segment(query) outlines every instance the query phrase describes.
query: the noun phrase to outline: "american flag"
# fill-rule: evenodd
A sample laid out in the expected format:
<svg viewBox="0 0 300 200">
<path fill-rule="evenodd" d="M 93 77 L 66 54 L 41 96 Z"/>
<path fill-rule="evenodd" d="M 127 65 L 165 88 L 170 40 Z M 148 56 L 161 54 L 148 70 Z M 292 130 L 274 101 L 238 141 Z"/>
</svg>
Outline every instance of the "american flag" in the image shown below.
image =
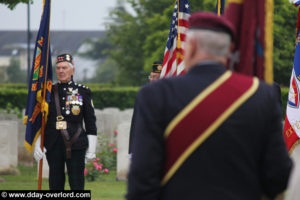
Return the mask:
<svg viewBox="0 0 300 200">
<path fill-rule="evenodd" d="M 184 67 L 183 56 L 185 43 L 186 33 L 188 26 L 188 19 L 190 15 L 190 5 L 188 0 L 177 0 L 175 6 L 172 18 L 169 35 L 165 51 L 164 56 L 163 66 L 160 78 L 173 76 L 180 75 L 185 73 Z"/>
<path fill-rule="evenodd" d="M 299 29 L 300 15 L 300 11 L 299 9 L 298 15 L 297 30 L 296 47 L 294 57 L 294 62 L 291 76 L 290 81 L 290 86 L 287 104 L 285 121 L 284 128 L 284 138 L 288 149 L 291 155 L 298 144 L 300 143 L 300 124 L 299 120 L 300 116 L 300 99 L 299 95 L 300 79 L 300 37 Z M 296 7 L 300 5 L 300 0 L 296 1 L 292 1 Z"/>
</svg>

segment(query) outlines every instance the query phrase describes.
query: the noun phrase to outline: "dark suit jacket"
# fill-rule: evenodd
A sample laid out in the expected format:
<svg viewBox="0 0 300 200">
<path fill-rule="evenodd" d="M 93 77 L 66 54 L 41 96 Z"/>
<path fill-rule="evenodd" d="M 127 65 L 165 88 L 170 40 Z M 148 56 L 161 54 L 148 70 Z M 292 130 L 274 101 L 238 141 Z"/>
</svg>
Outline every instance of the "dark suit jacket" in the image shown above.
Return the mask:
<svg viewBox="0 0 300 200">
<path fill-rule="evenodd" d="M 64 83 L 58 84 L 60 104 L 61 113 L 67 123 L 67 129 L 71 139 L 75 135 L 79 126 L 82 126 L 82 131 L 79 137 L 76 141 L 72 146 L 72 149 L 84 149 L 88 147 L 88 140 L 87 135 L 97 135 L 96 120 L 94 109 L 92 102 L 91 93 L 90 89 L 83 85 L 71 81 L 68 83 Z M 51 151 L 54 144 L 58 139 L 62 140 L 62 136 L 59 130 L 56 130 L 56 119 L 57 115 L 54 97 L 54 92 L 52 92 L 51 97 L 51 101 L 49 106 L 49 110 L 48 121 L 46 125 L 45 132 L 45 138 L 44 142 L 46 149 Z M 70 101 L 70 97 L 67 96 L 72 96 L 72 92 L 69 90 L 77 90 L 76 96 L 80 99 L 75 101 Z M 79 108 L 79 113 L 74 112 L 73 108 Z M 85 131 L 83 128 L 83 120 L 85 123 Z M 82 101 L 81 103 L 78 101 Z"/>
<path fill-rule="evenodd" d="M 140 91 L 137 98 L 134 145 L 133 154 L 128 180 L 128 189 L 127 200 L 195 200 L 199 199 L 210 200 L 252 200 L 259 199 L 264 194 L 272 198 L 279 193 L 283 192 L 286 187 L 292 164 L 283 140 L 281 110 L 278 93 L 274 87 L 260 82 L 257 92 L 241 106 L 199 147 L 189 157 L 164 187 L 161 187 L 160 182 L 163 176 L 165 160 L 165 140 L 163 135 L 166 127 L 173 118 L 197 95 L 221 75 L 225 72 L 225 67 L 214 62 L 204 62 L 194 67 L 185 75 L 161 80 L 146 86 Z M 194 123 L 201 123 L 201 118 L 197 118 Z M 183 136 L 190 133 L 182 132 Z M 206 113 L 202 113 L 204 118 Z M 221 97 L 218 101 L 222 101 Z"/>
</svg>

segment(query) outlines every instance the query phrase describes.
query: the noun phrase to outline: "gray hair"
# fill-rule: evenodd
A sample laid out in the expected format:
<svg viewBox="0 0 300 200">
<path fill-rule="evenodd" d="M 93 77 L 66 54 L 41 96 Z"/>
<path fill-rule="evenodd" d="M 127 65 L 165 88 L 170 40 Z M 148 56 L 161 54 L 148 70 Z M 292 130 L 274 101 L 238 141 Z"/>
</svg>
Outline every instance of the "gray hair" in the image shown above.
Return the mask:
<svg viewBox="0 0 300 200">
<path fill-rule="evenodd" d="M 210 30 L 198 29 L 189 29 L 187 33 L 187 37 L 191 37 L 192 36 L 196 38 L 198 45 L 198 49 L 206 52 L 210 54 L 211 55 L 221 57 L 228 57 L 230 53 L 230 51 L 231 39 L 229 34 L 222 32 L 218 32 Z"/>
<path fill-rule="evenodd" d="M 73 70 L 74 66 L 72 63 L 68 62 L 69 65 Z"/>
</svg>

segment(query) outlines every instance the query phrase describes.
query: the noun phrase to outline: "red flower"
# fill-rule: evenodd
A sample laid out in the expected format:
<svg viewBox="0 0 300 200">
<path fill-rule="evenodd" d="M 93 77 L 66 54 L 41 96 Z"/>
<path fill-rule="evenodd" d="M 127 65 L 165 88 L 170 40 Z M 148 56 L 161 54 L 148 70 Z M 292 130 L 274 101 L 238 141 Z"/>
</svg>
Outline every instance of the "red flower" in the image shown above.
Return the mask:
<svg viewBox="0 0 300 200">
<path fill-rule="evenodd" d="M 118 131 L 116 129 L 114 132 L 115 135 L 118 135 Z"/>
<path fill-rule="evenodd" d="M 95 168 L 99 171 L 103 170 L 102 169 L 102 165 L 99 165 Z"/>
<path fill-rule="evenodd" d="M 88 172 L 86 168 L 84 170 L 84 175 L 86 176 Z"/>
<path fill-rule="evenodd" d="M 116 147 L 115 149 L 114 147 L 113 152 L 117 152 L 118 151 Z"/>
<path fill-rule="evenodd" d="M 109 171 L 106 167 L 104 170 L 104 173 L 109 173 Z"/>
</svg>

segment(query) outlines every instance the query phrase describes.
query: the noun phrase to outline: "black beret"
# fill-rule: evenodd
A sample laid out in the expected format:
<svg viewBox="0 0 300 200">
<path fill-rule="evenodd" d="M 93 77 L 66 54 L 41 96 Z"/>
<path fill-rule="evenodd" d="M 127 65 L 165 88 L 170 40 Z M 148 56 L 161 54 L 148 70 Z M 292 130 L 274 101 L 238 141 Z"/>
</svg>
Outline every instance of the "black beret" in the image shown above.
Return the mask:
<svg viewBox="0 0 300 200">
<path fill-rule="evenodd" d="M 73 59 L 72 55 L 68 54 L 60 54 L 62 55 L 58 55 L 56 61 L 56 63 L 64 62 L 68 62 L 72 64 L 75 64 L 73 63 Z"/>
<path fill-rule="evenodd" d="M 157 61 L 153 63 L 152 66 L 152 72 L 155 73 L 161 73 L 162 67 L 162 63 L 158 61 Z"/>
</svg>

